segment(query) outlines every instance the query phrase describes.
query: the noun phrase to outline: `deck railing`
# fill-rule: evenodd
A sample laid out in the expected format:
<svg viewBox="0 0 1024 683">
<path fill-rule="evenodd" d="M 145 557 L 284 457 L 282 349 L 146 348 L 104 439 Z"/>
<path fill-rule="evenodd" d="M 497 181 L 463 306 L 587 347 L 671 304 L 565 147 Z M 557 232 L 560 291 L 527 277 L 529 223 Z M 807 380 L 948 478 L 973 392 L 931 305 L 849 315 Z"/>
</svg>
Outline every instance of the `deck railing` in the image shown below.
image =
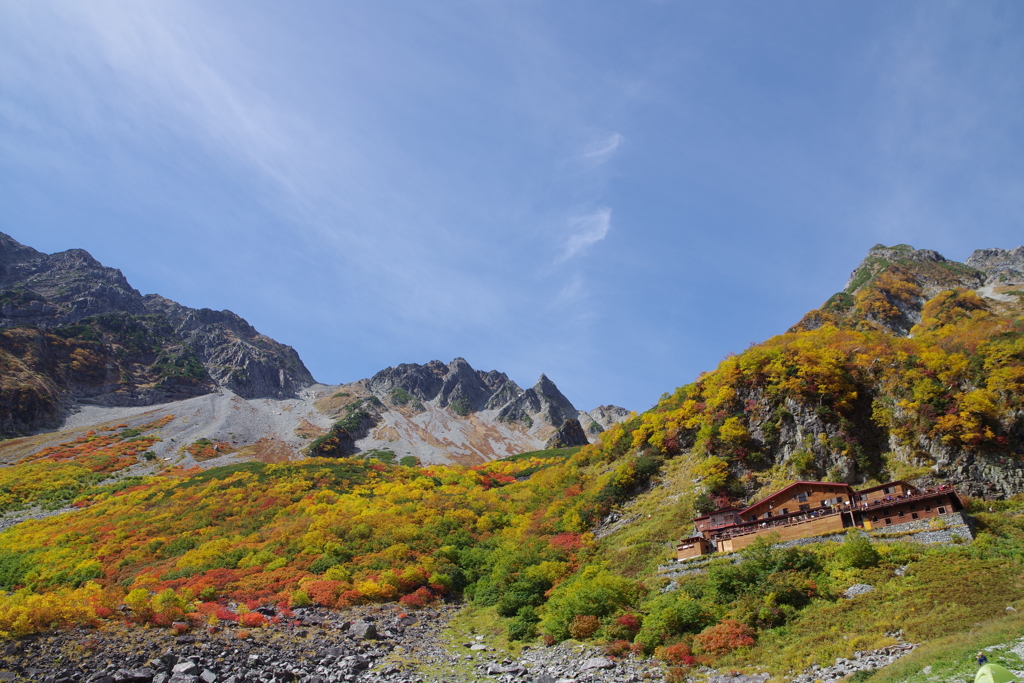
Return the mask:
<svg viewBox="0 0 1024 683">
<path fill-rule="evenodd" d="M 955 489 L 947 484 L 935 488 L 923 489 L 911 494 L 892 495 L 872 501 L 859 501 L 853 504 L 845 504 L 828 508 L 817 508 L 780 518 L 771 518 L 742 523 L 738 527 L 728 528 L 716 533 L 714 529 L 710 530 L 710 540 L 721 540 L 758 533 L 774 528 L 802 524 L 832 515 L 869 510 L 880 507 L 890 506 L 897 503 L 908 502 L 934 497 L 940 494 L 955 494 Z"/>
</svg>

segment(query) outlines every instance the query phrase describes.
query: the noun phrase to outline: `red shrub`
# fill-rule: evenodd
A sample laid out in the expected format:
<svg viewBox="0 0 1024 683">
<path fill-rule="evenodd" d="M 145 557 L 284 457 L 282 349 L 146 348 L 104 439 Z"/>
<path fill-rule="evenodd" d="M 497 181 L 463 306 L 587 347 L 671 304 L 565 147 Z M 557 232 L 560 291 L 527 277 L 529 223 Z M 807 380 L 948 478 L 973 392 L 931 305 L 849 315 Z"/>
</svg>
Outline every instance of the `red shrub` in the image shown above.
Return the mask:
<svg viewBox="0 0 1024 683">
<path fill-rule="evenodd" d="M 420 596 L 415 593 L 402 596 L 399 600 L 400 604 L 410 607 L 419 608 L 425 607 L 426 603 Z"/>
<path fill-rule="evenodd" d="M 225 621 L 237 621 L 238 617 L 235 613 L 230 610 L 225 606 L 218 606 L 217 610 L 215 611 L 215 615 L 218 620 Z"/>
<path fill-rule="evenodd" d="M 318 580 L 305 583 L 303 587 L 313 602 L 321 606 L 332 607 L 336 606 L 338 599 L 338 594 L 344 585 L 341 581 L 323 580 Z"/>
<path fill-rule="evenodd" d="M 554 547 L 566 551 L 574 551 L 579 549 L 582 544 L 580 534 L 570 533 L 566 532 L 557 534 L 549 539 L 549 544 Z"/>
<path fill-rule="evenodd" d="M 264 626 L 267 622 L 267 620 L 265 616 L 257 612 L 249 612 L 239 617 L 239 623 L 243 626 L 251 628 Z"/>
<path fill-rule="evenodd" d="M 670 666 L 692 667 L 696 662 L 696 658 L 692 655 L 691 648 L 684 643 L 676 643 L 676 644 L 664 647 L 660 647 L 656 649 L 655 656 Z"/>
<path fill-rule="evenodd" d="M 641 629 L 641 621 L 635 614 L 626 614 L 615 619 L 616 623 L 628 630 L 634 635 Z"/>
<path fill-rule="evenodd" d="M 746 625 L 738 621 L 728 619 L 706 629 L 694 639 L 703 652 L 713 655 L 721 655 L 743 647 L 754 645 L 753 631 Z"/>
<path fill-rule="evenodd" d="M 335 604 L 336 608 L 341 609 L 362 602 L 363 596 L 361 592 L 353 589 L 354 590 L 343 591 L 338 597 Z"/>
</svg>

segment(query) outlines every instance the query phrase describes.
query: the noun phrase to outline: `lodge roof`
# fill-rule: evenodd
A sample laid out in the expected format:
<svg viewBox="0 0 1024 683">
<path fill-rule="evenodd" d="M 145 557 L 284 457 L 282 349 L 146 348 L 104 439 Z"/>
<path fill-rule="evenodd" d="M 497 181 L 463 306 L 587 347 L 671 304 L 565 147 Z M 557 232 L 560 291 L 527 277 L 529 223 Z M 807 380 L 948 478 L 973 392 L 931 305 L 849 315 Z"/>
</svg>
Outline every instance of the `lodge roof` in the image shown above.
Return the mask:
<svg viewBox="0 0 1024 683">
<path fill-rule="evenodd" d="M 693 517 L 694 521 L 705 519 L 709 518 L 711 515 L 726 512 L 735 512 L 737 511 L 742 512 L 744 508 L 733 507 L 735 506 L 729 506 L 731 507 L 720 508 L 713 511 L 705 515 L 698 517 Z"/>
<path fill-rule="evenodd" d="M 848 484 L 844 483 L 813 481 L 797 481 L 764 498 L 744 508 L 731 507 L 721 508 L 702 516 L 693 518 L 694 522 L 709 518 L 711 515 L 726 512 L 738 512 L 742 514 L 787 491 L 799 485 L 811 485 L 835 487 L 840 487 L 852 491 L 852 487 Z M 890 482 L 893 483 L 906 483 L 904 482 Z"/>
<path fill-rule="evenodd" d="M 901 484 L 909 488 L 916 489 L 918 488 L 903 480 L 895 480 L 875 486 L 857 490 L 857 493 L 863 494 L 883 489 L 897 484 Z"/>
<path fill-rule="evenodd" d="M 797 481 L 772 494 L 768 495 L 744 509 L 740 512 L 746 512 L 783 493 L 791 489 L 800 485 L 815 485 L 822 486 L 839 487 L 851 490 L 853 489 L 849 484 L 832 482 L 810 481 Z"/>
</svg>

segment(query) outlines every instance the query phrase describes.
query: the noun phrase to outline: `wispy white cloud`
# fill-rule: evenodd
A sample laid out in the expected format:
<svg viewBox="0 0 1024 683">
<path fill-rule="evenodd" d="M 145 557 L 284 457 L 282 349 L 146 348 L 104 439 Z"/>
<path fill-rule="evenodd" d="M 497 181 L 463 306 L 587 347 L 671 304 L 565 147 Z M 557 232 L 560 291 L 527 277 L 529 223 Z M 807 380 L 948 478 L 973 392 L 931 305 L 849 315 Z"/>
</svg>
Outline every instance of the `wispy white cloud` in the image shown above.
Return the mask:
<svg viewBox="0 0 1024 683">
<path fill-rule="evenodd" d="M 586 147 L 582 155 L 583 160 L 592 164 L 600 164 L 606 162 L 624 142 L 624 138 L 621 134 L 616 132 L 600 139 L 594 141 Z"/>
<path fill-rule="evenodd" d="M 588 248 L 606 237 L 611 227 L 611 208 L 603 207 L 592 213 L 572 218 L 569 222 L 572 233 L 565 242 L 564 250 L 557 262 L 564 262 L 578 255 Z"/>
</svg>

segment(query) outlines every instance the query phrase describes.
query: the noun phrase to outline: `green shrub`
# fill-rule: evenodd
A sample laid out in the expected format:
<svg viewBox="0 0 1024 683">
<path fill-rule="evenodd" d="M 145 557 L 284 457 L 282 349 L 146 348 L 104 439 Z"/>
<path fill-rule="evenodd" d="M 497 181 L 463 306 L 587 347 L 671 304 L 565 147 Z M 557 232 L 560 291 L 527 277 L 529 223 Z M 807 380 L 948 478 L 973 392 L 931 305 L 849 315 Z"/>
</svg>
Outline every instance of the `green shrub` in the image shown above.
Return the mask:
<svg viewBox="0 0 1024 683">
<path fill-rule="evenodd" d="M 641 594 L 641 589 L 635 582 L 613 574 L 605 568 L 591 565 L 555 588 L 547 604 L 547 610 L 542 622 L 543 631 L 558 640 L 564 640 L 570 636 L 569 627 L 578 616 L 607 617 L 628 607 L 637 601 Z"/>
<path fill-rule="evenodd" d="M 401 387 L 395 387 L 390 393 L 390 402 L 396 406 L 403 406 L 412 401 L 414 397 Z"/>
<path fill-rule="evenodd" d="M 836 554 L 836 558 L 842 567 L 848 568 L 865 569 L 876 566 L 882 558 L 877 550 L 867 537 L 863 534 L 851 529 Z"/>
</svg>

